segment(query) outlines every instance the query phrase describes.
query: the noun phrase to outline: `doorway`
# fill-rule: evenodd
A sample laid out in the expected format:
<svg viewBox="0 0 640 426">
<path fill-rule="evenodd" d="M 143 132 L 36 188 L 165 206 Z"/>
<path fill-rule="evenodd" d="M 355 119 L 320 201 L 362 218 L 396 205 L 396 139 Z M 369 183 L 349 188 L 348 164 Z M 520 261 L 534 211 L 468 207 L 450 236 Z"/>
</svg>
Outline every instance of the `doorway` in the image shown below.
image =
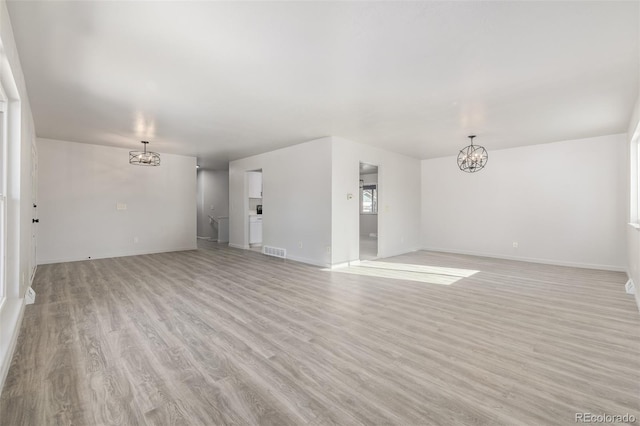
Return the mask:
<svg viewBox="0 0 640 426">
<path fill-rule="evenodd" d="M 378 258 L 378 202 L 379 196 L 378 173 L 378 166 L 361 162 L 359 166 L 359 236 L 360 260 L 368 260 Z"/>
<path fill-rule="evenodd" d="M 261 168 L 256 170 L 251 170 L 246 172 L 248 212 L 247 224 L 248 226 L 248 243 L 250 249 L 256 251 L 261 252 L 263 243 L 263 217 L 262 213 L 263 201 L 263 174 Z"/>
<path fill-rule="evenodd" d="M 35 141 L 32 141 L 31 152 L 31 181 L 32 185 L 31 192 L 32 210 L 31 233 L 31 251 L 29 259 L 30 282 L 33 282 L 37 267 L 37 227 L 39 220 L 37 209 L 37 184 L 38 162 L 37 150 Z"/>
</svg>

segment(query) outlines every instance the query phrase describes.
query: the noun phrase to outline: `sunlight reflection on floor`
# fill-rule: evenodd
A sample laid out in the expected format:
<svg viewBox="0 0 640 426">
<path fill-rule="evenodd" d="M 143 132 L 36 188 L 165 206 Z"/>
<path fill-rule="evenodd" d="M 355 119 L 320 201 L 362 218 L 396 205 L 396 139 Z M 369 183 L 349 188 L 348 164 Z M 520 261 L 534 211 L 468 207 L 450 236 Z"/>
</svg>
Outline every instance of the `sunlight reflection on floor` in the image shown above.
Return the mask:
<svg viewBox="0 0 640 426">
<path fill-rule="evenodd" d="M 475 270 L 448 268 L 424 265 L 420 265 L 374 261 L 363 261 L 358 265 L 354 265 L 346 267 L 333 269 L 331 271 L 336 272 L 394 279 L 415 281 L 441 285 L 450 285 L 463 278 L 469 277 L 479 272 Z"/>
</svg>

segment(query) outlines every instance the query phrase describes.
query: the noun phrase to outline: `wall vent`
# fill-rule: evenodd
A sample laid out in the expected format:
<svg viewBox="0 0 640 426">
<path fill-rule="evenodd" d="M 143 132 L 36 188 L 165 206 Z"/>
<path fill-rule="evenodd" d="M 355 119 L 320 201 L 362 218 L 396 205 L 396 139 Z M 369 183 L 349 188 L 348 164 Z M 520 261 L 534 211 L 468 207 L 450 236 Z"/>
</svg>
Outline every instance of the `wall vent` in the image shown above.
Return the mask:
<svg viewBox="0 0 640 426">
<path fill-rule="evenodd" d="M 630 278 L 625 285 L 625 289 L 627 294 L 635 294 L 636 291 L 634 283 Z"/>
<path fill-rule="evenodd" d="M 276 257 L 282 258 L 286 258 L 286 250 L 287 249 L 268 246 L 263 246 L 263 251 L 262 249 L 263 254 Z"/>
</svg>

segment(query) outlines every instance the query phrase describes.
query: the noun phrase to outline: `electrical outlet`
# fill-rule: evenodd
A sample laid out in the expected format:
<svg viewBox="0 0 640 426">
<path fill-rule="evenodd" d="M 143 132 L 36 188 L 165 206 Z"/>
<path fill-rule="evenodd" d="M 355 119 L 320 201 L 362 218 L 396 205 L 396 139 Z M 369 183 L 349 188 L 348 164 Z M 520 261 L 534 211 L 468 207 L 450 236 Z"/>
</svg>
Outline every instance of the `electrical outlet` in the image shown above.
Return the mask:
<svg viewBox="0 0 640 426">
<path fill-rule="evenodd" d="M 326 246 L 326 251 L 327 253 L 331 253 L 331 246 Z"/>
<path fill-rule="evenodd" d="M 303 248 L 303 243 L 301 240 L 298 244 L 299 249 L 300 248 Z"/>
<path fill-rule="evenodd" d="M 516 250 L 519 246 L 518 242 L 514 242 L 512 243 L 513 247 L 514 248 L 516 248 Z"/>
<path fill-rule="evenodd" d="M 136 235 L 133 240 L 135 244 L 136 242 L 136 245 L 139 241 L 139 239 Z"/>
</svg>

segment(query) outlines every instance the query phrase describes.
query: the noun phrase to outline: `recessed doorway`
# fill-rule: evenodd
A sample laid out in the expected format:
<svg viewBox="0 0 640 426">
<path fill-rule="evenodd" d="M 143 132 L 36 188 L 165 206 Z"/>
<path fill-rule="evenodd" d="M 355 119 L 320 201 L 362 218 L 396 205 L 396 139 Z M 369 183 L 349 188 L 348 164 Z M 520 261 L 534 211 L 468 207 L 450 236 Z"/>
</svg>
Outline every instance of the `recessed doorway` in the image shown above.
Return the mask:
<svg viewBox="0 0 640 426">
<path fill-rule="evenodd" d="M 251 170 L 246 172 L 248 208 L 248 217 L 247 221 L 248 227 L 248 240 L 250 249 L 256 251 L 261 252 L 263 243 L 263 218 L 262 214 L 263 194 L 263 174 L 261 168 L 256 170 Z"/>
<path fill-rule="evenodd" d="M 378 200 L 379 196 L 378 173 L 378 166 L 360 162 L 359 185 L 359 212 L 360 260 L 370 260 L 378 257 Z"/>
</svg>

